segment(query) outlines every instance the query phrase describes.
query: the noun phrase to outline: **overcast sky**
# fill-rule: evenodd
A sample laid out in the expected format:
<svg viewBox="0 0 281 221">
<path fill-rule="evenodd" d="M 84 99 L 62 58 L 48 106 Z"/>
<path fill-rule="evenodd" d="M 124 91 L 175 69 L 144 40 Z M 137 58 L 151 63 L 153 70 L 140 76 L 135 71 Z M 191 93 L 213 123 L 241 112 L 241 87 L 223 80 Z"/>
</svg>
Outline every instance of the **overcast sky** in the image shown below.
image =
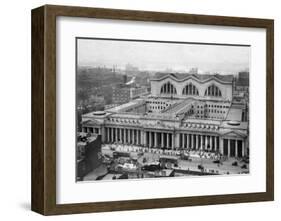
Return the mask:
<svg viewBox="0 0 281 221">
<path fill-rule="evenodd" d="M 114 64 L 118 68 L 124 68 L 128 63 L 143 70 L 154 70 L 159 71 L 167 69 L 180 70 L 188 70 L 191 68 L 196 67 L 203 72 L 210 71 L 208 72 L 232 73 L 236 73 L 241 70 L 249 69 L 250 47 L 244 46 L 209 45 L 197 44 L 162 43 L 154 42 L 121 41 L 111 40 L 83 39 L 78 39 L 77 45 L 78 65 L 81 66 L 87 65 L 94 66 L 103 66 L 112 67 Z"/>
</svg>

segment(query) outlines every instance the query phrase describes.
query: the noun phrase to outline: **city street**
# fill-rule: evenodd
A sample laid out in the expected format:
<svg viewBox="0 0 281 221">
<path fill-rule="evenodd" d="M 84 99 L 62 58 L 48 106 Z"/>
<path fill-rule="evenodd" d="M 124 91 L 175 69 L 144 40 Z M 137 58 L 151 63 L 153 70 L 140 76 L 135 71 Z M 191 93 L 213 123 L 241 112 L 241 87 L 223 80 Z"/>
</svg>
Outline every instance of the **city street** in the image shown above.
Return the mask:
<svg viewBox="0 0 281 221">
<path fill-rule="evenodd" d="M 212 162 L 216 159 L 208 158 L 203 158 L 191 156 L 188 160 L 182 160 L 178 155 L 178 166 L 173 168 L 177 170 L 194 171 L 198 172 L 202 171 L 198 167 L 199 164 L 204 168 L 204 172 L 208 173 L 217 174 L 234 174 L 249 173 L 248 163 L 246 169 L 242 169 L 241 166 L 245 164 L 234 158 L 225 158 L 220 164 Z M 167 150 L 165 151 L 161 150 L 144 148 L 138 146 L 128 145 L 124 145 L 106 144 L 102 146 L 102 153 L 109 156 L 113 156 L 113 152 L 116 151 L 125 152 L 129 152 L 132 158 L 136 158 L 140 164 L 150 164 L 154 162 L 159 162 L 159 156 L 177 156 L 178 151 Z M 237 165 L 235 166 L 232 165 L 233 162 L 237 162 Z M 143 153 L 144 154 L 138 154 Z"/>
</svg>

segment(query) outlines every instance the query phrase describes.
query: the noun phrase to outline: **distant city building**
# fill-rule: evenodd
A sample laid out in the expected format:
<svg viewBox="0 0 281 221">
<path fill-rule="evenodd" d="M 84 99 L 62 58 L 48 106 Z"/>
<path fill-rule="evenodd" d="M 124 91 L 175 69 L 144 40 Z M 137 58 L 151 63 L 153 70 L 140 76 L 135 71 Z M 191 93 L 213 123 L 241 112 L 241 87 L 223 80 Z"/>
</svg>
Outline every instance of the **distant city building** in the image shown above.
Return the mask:
<svg viewBox="0 0 281 221">
<path fill-rule="evenodd" d="M 98 95 L 91 95 L 88 100 L 90 104 L 91 103 L 99 103 L 104 104 L 105 102 L 104 96 Z"/>
<path fill-rule="evenodd" d="M 123 84 L 116 84 L 114 88 L 113 89 L 112 98 L 112 102 L 115 104 L 122 104 L 128 102 L 133 99 L 139 98 L 140 96 L 145 95 L 148 93 L 148 90 L 146 86 L 137 86 L 136 83 L 136 77 L 132 77 L 129 81 L 127 81 L 127 77 L 125 77 L 127 75 L 124 75 L 124 82 Z"/>
<path fill-rule="evenodd" d="M 130 88 L 128 87 L 114 87 L 113 90 L 112 98 L 112 102 L 115 104 L 122 104 L 130 101 Z"/>
<path fill-rule="evenodd" d="M 127 81 L 127 75 L 123 75 L 123 83 L 125 84 Z"/>
<path fill-rule="evenodd" d="M 122 104 L 128 102 L 133 99 L 139 98 L 140 96 L 145 95 L 148 93 L 147 87 L 129 87 L 125 86 L 127 87 L 117 87 L 113 88 L 113 93 L 112 100 L 114 104 Z"/>
<path fill-rule="evenodd" d="M 249 72 L 245 71 L 241 72 L 238 73 L 238 78 L 236 82 L 235 87 L 236 91 L 240 91 L 241 93 L 241 91 L 248 92 L 249 90 Z"/>
<path fill-rule="evenodd" d="M 125 68 L 125 71 L 126 75 L 134 75 L 138 73 L 139 71 L 138 67 L 136 67 L 128 63 Z"/>
<path fill-rule="evenodd" d="M 189 72 L 189 74 L 198 74 L 198 68 L 191 68 Z"/>
<path fill-rule="evenodd" d="M 243 110 L 242 115 L 243 113 L 243 121 L 248 121 L 249 119 L 249 105 L 248 107 L 249 99 L 249 72 L 247 71 L 243 71 L 238 73 L 238 77 L 235 82 L 235 89 L 233 93 L 233 98 L 234 96 L 233 103 L 245 104 L 244 105 Z"/>
<path fill-rule="evenodd" d="M 225 156 L 232 157 L 243 157 L 249 155 L 249 149 L 248 136 L 249 124 L 243 113 L 247 108 L 247 103 L 234 101 L 233 95 L 234 81 L 233 75 L 209 75 L 166 73 L 157 73 L 151 80 L 151 94 L 144 98 L 136 99 L 110 109 L 103 111 L 87 113 L 82 116 L 83 131 L 100 135 L 103 143 L 109 143 L 132 144 L 152 148 L 156 148 L 176 150 L 183 149 L 209 151 L 219 153 Z M 130 88 L 118 88 L 125 94 L 128 101 L 130 94 Z M 116 94 L 121 93 L 116 90 Z"/>
<path fill-rule="evenodd" d="M 147 95 L 148 93 L 148 91 L 147 87 L 143 86 L 141 87 L 130 88 L 130 97 L 131 101 L 133 99 L 139 98 L 140 96 Z"/>
</svg>

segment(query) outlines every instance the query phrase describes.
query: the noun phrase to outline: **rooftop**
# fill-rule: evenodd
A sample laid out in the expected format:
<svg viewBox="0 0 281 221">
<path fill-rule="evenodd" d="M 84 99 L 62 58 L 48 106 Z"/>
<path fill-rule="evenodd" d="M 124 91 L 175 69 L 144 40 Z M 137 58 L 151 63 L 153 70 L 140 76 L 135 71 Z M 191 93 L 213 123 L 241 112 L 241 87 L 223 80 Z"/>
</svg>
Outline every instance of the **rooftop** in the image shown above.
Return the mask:
<svg viewBox="0 0 281 221">
<path fill-rule="evenodd" d="M 93 135 L 93 133 L 91 136 L 87 135 L 89 134 L 84 132 L 80 132 L 77 134 L 78 138 L 77 142 L 78 146 L 83 146 L 87 144 L 88 143 L 90 143 L 97 139 L 98 136 L 97 135 Z"/>
<path fill-rule="evenodd" d="M 106 112 L 120 112 L 124 110 L 124 111 L 128 108 L 130 108 L 136 105 L 139 105 L 143 103 L 145 101 L 142 99 L 137 99 L 133 100 L 127 103 L 122 104 L 118 106 L 116 106 L 106 110 Z"/>
<path fill-rule="evenodd" d="M 181 81 L 185 80 L 189 78 L 194 78 L 200 81 L 207 81 L 207 80 L 215 78 L 222 81 L 231 83 L 233 80 L 233 75 L 229 75 L 211 74 L 199 74 L 181 73 L 167 73 L 157 72 L 159 73 L 155 73 L 154 78 L 151 80 L 159 80 L 167 77 L 171 77 L 177 80 Z"/>
<path fill-rule="evenodd" d="M 231 121 L 241 121 L 242 117 L 242 110 L 241 108 L 231 107 L 229 110 L 228 114 L 226 118 L 226 120 Z"/>
</svg>

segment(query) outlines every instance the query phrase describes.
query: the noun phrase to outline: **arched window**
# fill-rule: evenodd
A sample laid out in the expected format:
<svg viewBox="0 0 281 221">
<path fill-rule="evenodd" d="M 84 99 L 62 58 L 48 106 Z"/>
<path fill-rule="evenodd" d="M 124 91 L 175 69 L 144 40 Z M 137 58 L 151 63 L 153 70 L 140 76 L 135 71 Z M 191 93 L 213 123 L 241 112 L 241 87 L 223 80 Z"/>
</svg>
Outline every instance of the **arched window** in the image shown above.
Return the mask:
<svg viewBox="0 0 281 221">
<path fill-rule="evenodd" d="M 162 94 L 177 94 L 176 87 L 175 89 L 174 85 L 169 82 L 168 82 L 163 85 L 162 86 L 160 92 Z"/>
<path fill-rule="evenodd" d="M 197 87 L 191 83 L 190 83 L 184 87 L 182 94 L 185 95 L 199 95 L 199 93 Z"/>
<path fill-rule="evenodd" d="M 221 91 L 218 87 L 214 85 L 210 85 L 205 91 L 205 96 L 210 96 L 221 97 L 222 95 Z"/>
</svg>

